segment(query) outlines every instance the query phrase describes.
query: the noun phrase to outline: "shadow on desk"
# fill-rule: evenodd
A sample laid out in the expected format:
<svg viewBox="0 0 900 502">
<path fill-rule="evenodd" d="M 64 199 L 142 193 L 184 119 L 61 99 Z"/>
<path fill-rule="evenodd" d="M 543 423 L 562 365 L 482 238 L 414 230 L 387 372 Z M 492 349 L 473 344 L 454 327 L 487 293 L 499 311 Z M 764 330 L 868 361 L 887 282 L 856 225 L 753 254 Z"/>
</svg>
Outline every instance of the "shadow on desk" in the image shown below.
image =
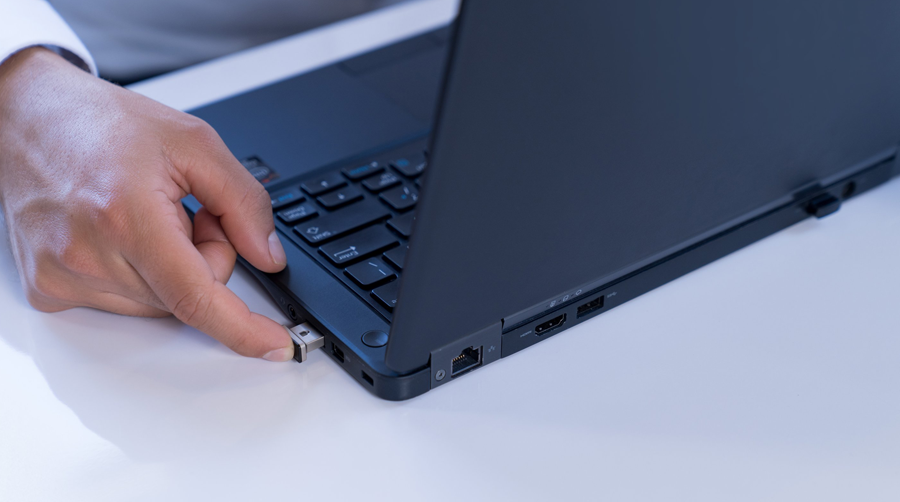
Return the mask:
<svg viewBox="0 0 900 502">
<path fill-rule="evenodd" d="M 26 302 L 5 233 L 0 250 L 0 341 L 32 357 L 55 396 L 78 416 L 85 426 L 122 449 L 131 458 L 150 461 L 196 455 L 208 455 L 249 439 L 265 442 L 268 437 L 284 433 L 302 412 L 303 402 L 313 400 L 322 379 L 348 379 L 319 353 L 303 365 L 277 364 L 237 356 L 223 345 L 173 318 L 161 319 L 131 318 L 83 308 L 52 314 L 37 312 Z M 244 270 L 238 267 L 234 277 L 258 288 L 257 282 Z M 368 395 L 363 401 L 375 406 L 385 405 Z M 367 394 L 352 383 L 344 391 Z M 267 298 L 260 288 L 258 298 Z"/>
</svg>

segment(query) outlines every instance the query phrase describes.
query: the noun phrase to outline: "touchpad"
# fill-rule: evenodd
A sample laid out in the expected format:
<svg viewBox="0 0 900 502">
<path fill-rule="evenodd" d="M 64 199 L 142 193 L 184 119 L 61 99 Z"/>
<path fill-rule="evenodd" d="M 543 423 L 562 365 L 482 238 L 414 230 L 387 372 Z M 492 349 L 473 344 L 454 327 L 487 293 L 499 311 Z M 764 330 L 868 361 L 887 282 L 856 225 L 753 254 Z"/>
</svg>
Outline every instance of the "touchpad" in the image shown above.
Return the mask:
<svg viewBox="0 0 900 502">
<path fill-rule="evenodd" d="M 436 107 L 447 56 L 447 44 L 442 45 L 433 37 L 419 37 L 394 46 L 361 56 L 345 62 L 341 65 L 344 69 L 384 95 L 389 99 L 424 122 L 431 124 Z"/>
<path fill-rule="evenodd" d="M 350 156 L 380 147 L 403 138 L 426 133 L 430 125 L 415 117 L 377 91 L 337 68 L 332 66 L 296 77 L 192 111 L 197 116 L 207 121 L 217 130 L 234 155 L 240 159 L 253 156 L 258 157 L 278 174 L 278 181 L 298 175 Z"/>
</svg>

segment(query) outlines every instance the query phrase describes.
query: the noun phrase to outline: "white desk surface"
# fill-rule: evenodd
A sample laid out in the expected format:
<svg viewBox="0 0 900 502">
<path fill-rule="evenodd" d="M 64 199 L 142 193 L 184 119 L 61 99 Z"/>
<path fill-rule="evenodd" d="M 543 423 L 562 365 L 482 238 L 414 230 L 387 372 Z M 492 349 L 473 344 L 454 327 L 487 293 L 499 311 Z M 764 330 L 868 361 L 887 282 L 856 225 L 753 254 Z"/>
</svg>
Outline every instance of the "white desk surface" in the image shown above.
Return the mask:
<svg viewBox="0 0 900 502">
<path fill-rule="evenodd" d="M 83 309 L 50 315 L 31 310 L 24 298 L 6 240 L 0 249 L 0 501 L 344 500 L 522 500 L 895 501 L 900 499 L 900 265 L 900 182 L 895 181 L 846 204 L 839 213 L 822 221 L 808 220 L 701 269 L 547 341 L 411 401 L 395 404 L 374 398 L 319 351 L 304 366 L 240 358 L 207 337 L 172 320 L 134 319 Z M 453 14 L 454 0 L 433 0 L 404 5 L 253 50 L 137 86 L 136 90 L 178 107 L 189 107 L 338 59 L 448 21 Z M 249 274 L 239 269 L 229 285 L 257 311 L 284 320 Z"/>
</svg>

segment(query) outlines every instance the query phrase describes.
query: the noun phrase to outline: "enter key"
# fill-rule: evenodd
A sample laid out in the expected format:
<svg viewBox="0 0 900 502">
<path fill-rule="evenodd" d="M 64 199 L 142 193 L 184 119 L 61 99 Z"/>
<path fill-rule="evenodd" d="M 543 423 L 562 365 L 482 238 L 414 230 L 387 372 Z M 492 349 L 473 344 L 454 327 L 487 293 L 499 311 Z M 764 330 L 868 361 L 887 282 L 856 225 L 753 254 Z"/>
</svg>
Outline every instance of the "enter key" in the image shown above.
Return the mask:
<svg viewBox="0 0 900 502">
<path fill-rule="evenodd" d="M 382 225 L 375 225 L 321 247 L 318 251 L 337 266 L 345 265 L 373 254 L 392 246 L 398 242 L 397 238 Z"/>
</svg>

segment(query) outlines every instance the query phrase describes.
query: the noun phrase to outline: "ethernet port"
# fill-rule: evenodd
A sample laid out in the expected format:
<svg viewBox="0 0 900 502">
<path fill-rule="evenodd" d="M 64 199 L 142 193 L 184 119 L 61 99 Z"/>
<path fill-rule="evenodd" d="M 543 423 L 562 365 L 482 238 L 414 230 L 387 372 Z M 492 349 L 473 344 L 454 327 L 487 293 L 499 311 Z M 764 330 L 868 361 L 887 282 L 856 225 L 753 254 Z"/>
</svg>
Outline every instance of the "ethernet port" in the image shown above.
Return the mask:
<svg viewBox="0 0 900 502">
<path fill-rule="evenodd" d="M 477 348 L 473 347 L 469 347 L 465 349 L 456 357 L 452 360 L 451 371 L 451 377 L 455 377 L 476 368 L 482 364 L 482 345 Z"/>
</svg>

